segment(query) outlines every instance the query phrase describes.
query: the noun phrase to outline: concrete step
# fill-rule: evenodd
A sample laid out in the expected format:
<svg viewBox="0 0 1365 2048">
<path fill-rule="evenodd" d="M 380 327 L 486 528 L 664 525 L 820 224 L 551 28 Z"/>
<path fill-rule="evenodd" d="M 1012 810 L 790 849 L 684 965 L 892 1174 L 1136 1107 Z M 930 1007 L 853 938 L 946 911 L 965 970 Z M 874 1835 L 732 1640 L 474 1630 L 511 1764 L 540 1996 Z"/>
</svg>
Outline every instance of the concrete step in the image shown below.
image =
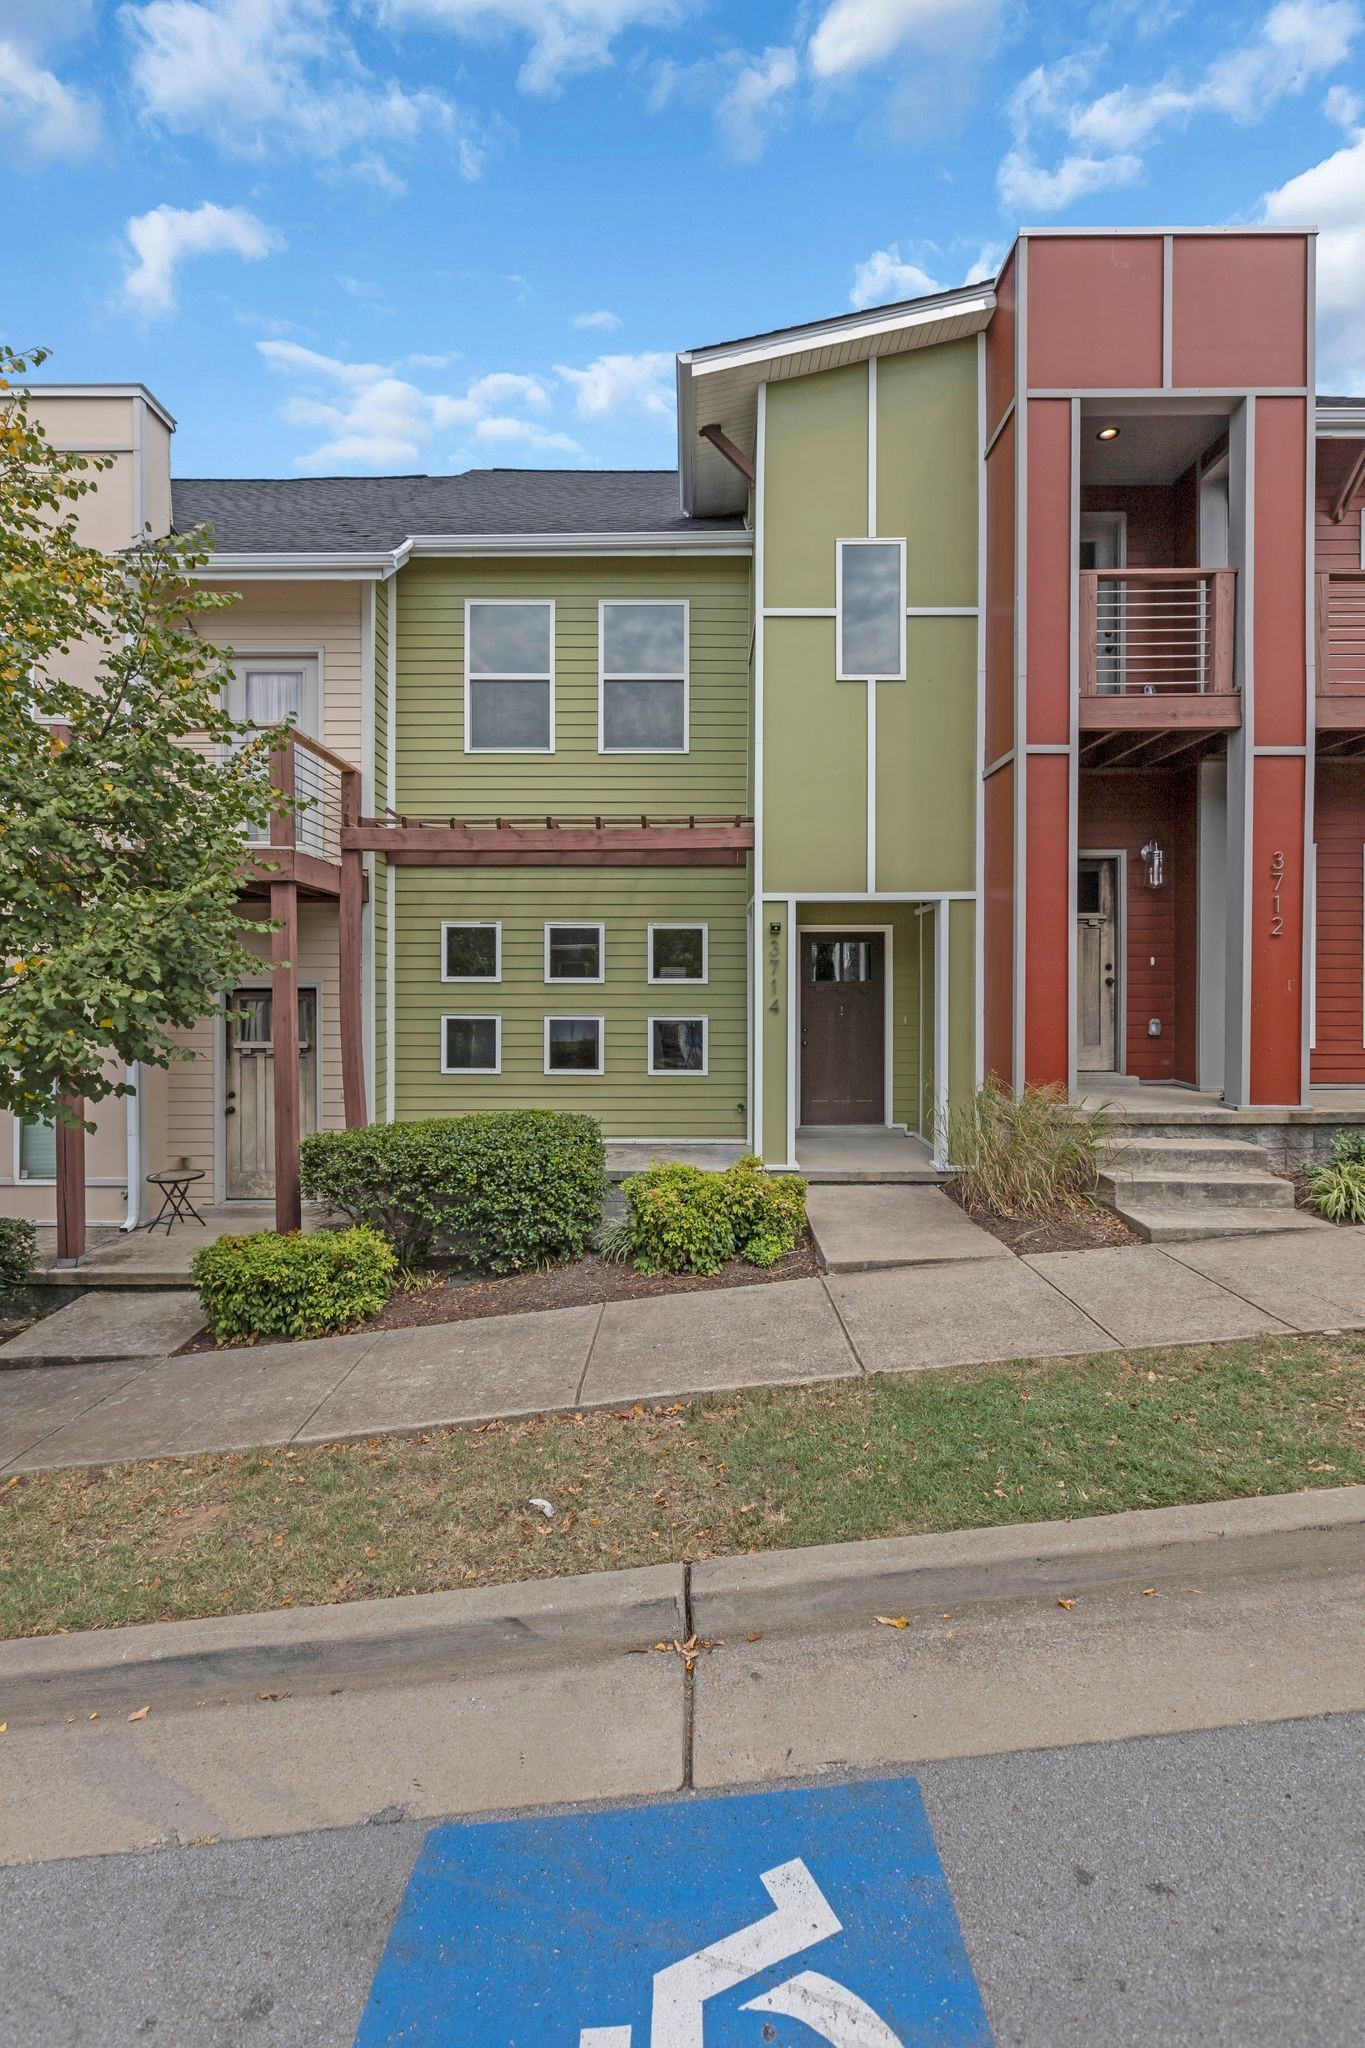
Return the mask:
<svg viewBox="0 0 1365 2048">
<path fill-rule="evenodd" d="M 1174 1210 L 1182 1212 L 1202 1208 L 1285 1211 L 1294 1209 L 1293 1184 L 1270 1174 L 1221 1172 L 1163 1173 L 1109 1171 L 1101 1173 L 1099 1180 L 1100 1197 L 1122 1211 L 1127 1204 L 1146 1210 Z"/>
<path fill-rule="evenodd" d="M 1142 1239 L 1155 1244 L 1189 1242 L 1212 1238 L 1244 1237 L 1333 1228 L 1328 1224 L 1299 1210 L 1262 1210 L 1238 1208 L 1147 1209 L 1115 1203 L 1116 1212 Z"/>
<path fill-rule="evenodd" d="M 1117 1135 L 1101 1148 L 1102 1163 L 1107 1169 L 1125 1172 L 1172 1171 L 1179 1173 L 1212 1172 L 1266 1172 L 1268 1160 L 1263 1146 L 1234 1138 L 1178 1136 Z"/>
</svg>

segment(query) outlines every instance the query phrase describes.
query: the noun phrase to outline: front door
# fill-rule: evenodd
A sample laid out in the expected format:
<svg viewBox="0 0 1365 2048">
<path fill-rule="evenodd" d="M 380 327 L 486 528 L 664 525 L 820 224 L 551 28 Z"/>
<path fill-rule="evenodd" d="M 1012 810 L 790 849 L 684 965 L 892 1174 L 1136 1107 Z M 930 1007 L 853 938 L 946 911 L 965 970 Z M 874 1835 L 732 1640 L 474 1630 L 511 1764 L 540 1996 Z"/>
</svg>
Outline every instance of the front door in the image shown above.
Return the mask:
<svg viewBox="0 0 1365 2048">
<path fill-rule="evenodd" d="M 242 988 L 232 994 L 227 1029 L 227 1066 L 224 1111 L 226 1139 L 225 1193 L 228 1199 L 269 1199 L 274 1193 L 274 1048 L 272 1040 L 272 997 L 270 989 Z M 316 1129 L 317 999 L 315 990 L 299 989 L 300 1125 L 304 1134 Z"/>
<path fill-rule="evenodd" d="M 1118 863 L 1113 857 L 1081 858 L 1078 871 L 1076 956 L 1078 1017 L 1077 1036 L 1077 1068 L 1086 1073 L 1115 1072 L 1119 1066 L 1118 960 L 1121 937 L 1119 928 Z"/>
<path fill-rule="evenodd" d="M 885 1120 L 885 1014 L 884 943 L 881 935 L 802 932 L 801 936 L 800 1037 L 801 1042 L 800 1121 L 807 1125 L 883 1124 Z"/>
</svg>

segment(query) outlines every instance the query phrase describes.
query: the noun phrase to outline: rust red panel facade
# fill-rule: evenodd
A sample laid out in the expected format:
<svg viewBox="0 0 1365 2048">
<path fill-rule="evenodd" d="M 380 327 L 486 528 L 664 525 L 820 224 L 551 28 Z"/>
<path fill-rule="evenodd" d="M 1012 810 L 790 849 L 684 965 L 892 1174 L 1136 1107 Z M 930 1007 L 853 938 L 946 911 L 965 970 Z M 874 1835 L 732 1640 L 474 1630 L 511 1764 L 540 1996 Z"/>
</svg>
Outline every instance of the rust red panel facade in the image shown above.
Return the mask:
<svg viewBox="0 0 1365 2048">
<path fill-rule="evenodd" d="M 1308 250 L 1305 236 L 1229 235 L 1177 235 L 1173 242 L 1172 366 L 1175 386 L 1245 389 L 1304 386 L 1308 373 Z"/>
<path fill-rule="evenodd" d="M 1254 552 L 1255 738 L 1258 745 L 1302 745 L 1307 731 L 1306 660 L 1306 559 L 1305 555 L 1307 402 L 1295 399 L 1260 399 L 1256 407 L 1255 454 L 1255 545 Z"/>
<path fill-rule="evenodd" d="M 1163 346 L 1163 246 L 1161 236 L 1096 236 L 1032 237 L 1028 243 L 1026 332 L 1029 388 L 1086 388 L 1161 387 Z"/>
<path fill-rule="evenodd" d="M 1250 963 L 1251 967 L 1250 1098 L 1255 1103 L 1296 1104 L 1301 1096 L 1302 1014 L 1304 943 L 1303 900 L 1305 767 L 1301 757 L 1258 756 L 1253 769 Z"/>
<path fill-rule="evenodd" d="M 1005 262 L 996 284 L 996 308 L 986 335 L 986 428 L 988 437 L 996 431 L 1016 393 L 1017 290 L 1019 266 L 1017 245 Z"/>
<path fill-rule="evenodd" d="M 1024 983 L 1025 1019 L 1025 1077 L 1029 1082 L 1066 1085 L 1068 1079 L 1071 1001 L 1071 959 L 1073 935 L 1070 901 L 1073 858 L 1068 827 L 1070 762 L 1063 754 L 1032 754 L 1028 760 L 1026 780 L 1027 823 L 1026 842 L 1027 934 Z"/>
<path fill-rule="evenodd" d="M 984 1071 L 1010 1083 L 1014 1082 L 1013 1019 L 1014 950 L 1014 770 L 1010 763 L 987 778 L 984 788 L 985 861 L 982 882 L 984 896 Z"/>
<path fill-rule="evenodd" d="M 1194 1080 L 1197 1055 L 1197 890 L 1195 886 L 1195 786 L 1192 772 L 1081 773 L 1079 795 L 1078 847 L 1086 853 L 1125 853 L 1127 884 L 1123 912 L 1126 1013 L 1122 1020 L 1125 1072 L 1144 1081 Z M 1149 887 L 1140 848 L 1155 838 L 1166 854 L 1162 887 Z M 1150 1020 L 1161 1023 L 1160 1036 L 1150 1036 Z"/>
<path fill-rule="evenodd" d="M 1068 400 L 1029 400 L 1028 409 L 1027 458 L 1027 737 L 1032 744 L 1066 744 L 1070 737 L 1070 667 L 1072 544 L 1071 497 L 1072 493 L 1071 404 Z"/>
</svg>

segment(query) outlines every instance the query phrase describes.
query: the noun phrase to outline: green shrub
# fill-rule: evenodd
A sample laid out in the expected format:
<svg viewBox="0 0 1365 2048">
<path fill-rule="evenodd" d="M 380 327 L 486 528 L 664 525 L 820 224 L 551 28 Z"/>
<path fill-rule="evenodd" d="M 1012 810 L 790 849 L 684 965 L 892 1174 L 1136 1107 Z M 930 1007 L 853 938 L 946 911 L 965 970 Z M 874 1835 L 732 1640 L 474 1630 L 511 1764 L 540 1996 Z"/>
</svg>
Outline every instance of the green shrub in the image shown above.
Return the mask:
<svg viewBox="0 0 1365 2048">
<path fill-rule="evenodd" d="M 0 1296 L 17 1292 L 27 1287 L 31 1279 L 36 1259 L 37 1244 L 35 1227 L 30 1221 L 17 1218 L 0 1218 Z"/>
<path fill-rule="evenodd" d="M 656 1164 L 624 1183 L 632 1251 L 639 1270 L 713 1274 L 736 1254 L 761 1267 L 771 1266 L 793 1249 L 805 1223 L 806 1182 L 798 1177 L 769 1176 L 756 1156 L 750 1155 L 719 1174 L 683 1164 Z"/>
<path fill-rule="evenodd" d="M 601 1220 L 606 1158 L 600 1128 L 595 1118 L 579 1113 L 532 1110 L 482 1113 L 313 1134 L 304 1139 L 300 1152 L 303 1194 L 385 1234 L 406 1266 L 439 1250 L 462 1254 L 484 1270 L 506 1273 L 582 1256 Z"/>
<path fill-rule="evenodd" d="M 1329 1161 L 1309 1167 L 1303 1177 L 1304 1194 L 1308 1205 L 1334 1223 L 1365 1224 L 1365 1131 L 1341 1130 L 1335 1137 Z"/>
<path fill-rule="evenodd" d="M 626 1180 L 623 1186 L 637 1266 L 641 1271 L 715 1274 L 736 1250 L 724 1176 L 684 1164 L 655 1164 Z"/>
<path fill-rule="evenodd" d="M 727 1169 L 723 1177 L 737 1253 L 760 1268 L 770 1266 L 793 1250 L 805 1226 L 807 1182 L 795 1175 L 769 1175 L 756 1155 L 748 1155 Z"/>
<path fill-rule="evenodd" d="M 1029 1085 L 1017 1097 L 1008 1086 L 992 1076 L 969 1100 L 956 1106 L 948 1117 L 948 1148 L 966 1207 L 1005 1217 L 1053 1218 L 1094 1201 L 1098 1178 L 1101 1146 L 1114 1125 L 1107 1110 L 1085 1110 L 1069 1102 L 1061 1087 Z"/>
<path fill-rule="evenodd" d="M 349 1328 L 382 1309 L 391 1292 L 398 1263 L 392 1248 L 378 1231 L 361 1225 L 343 1231 L 321 1230 L 307 1235 L 266 1232 L 220 1238 L 197 1251 L 189 1269 L 211 1332 L 217 1340 L 274 1336 L 294 1338 L 317 1337 Z"/>
</svg>

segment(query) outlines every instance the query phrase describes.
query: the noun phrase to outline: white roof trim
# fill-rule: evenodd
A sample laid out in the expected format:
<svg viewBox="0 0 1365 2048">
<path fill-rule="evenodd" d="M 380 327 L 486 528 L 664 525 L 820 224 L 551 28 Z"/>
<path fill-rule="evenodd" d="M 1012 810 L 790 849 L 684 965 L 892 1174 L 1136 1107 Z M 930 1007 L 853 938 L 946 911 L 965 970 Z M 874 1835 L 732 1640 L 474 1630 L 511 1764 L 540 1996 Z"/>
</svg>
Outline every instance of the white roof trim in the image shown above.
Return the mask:
<svg viewBox="0 0 1365 2048">
<path fill-rule="evenodd" d="M 719 344 L 679 354 L 678 362 L 680 374 L 685 365 L 695 377 L 805 353 L 816 347 L 827 347 L 846 339 L 860 339 L 936 323 L 947 315 L 965 316 L 992 312 L 996 303 L 993 286 L 977 284 L 890 307 L 880 307 L 810 323 L 739 342 Z"/>
<path fill-rule="evenodd" d="M 1355 439 L 1365 438 L 1365 398 L 1350 406 L 1320 407 L 1316 409 L 1316 437 L 1322 439 L 1334 438 Z"/>
<path fill-rule="evenodd" d="M 20 389 L 37 398 L 88 398 L 97 397 L 120 398 L 142 398 L 173 433 L 176 429 L 177 421 L 142 383 L 62 383 L 58 384 L 21 382 L 11 384 L 11 389 Z"/>
<path fill-rule="evenodd" d="M 385 580 L 413 556 L 459 558 L 545 558 L 606 555 L 647 557 L 748 556 L 753 549 L 753 535 L 748 529 L 708 531 L 478 535 L 412 535 L 393 551 L 215 552 L 198 575 L 199 580 L 219 580 L 225 576 L 268 578 L 328 577 Z"/>
</svg>

